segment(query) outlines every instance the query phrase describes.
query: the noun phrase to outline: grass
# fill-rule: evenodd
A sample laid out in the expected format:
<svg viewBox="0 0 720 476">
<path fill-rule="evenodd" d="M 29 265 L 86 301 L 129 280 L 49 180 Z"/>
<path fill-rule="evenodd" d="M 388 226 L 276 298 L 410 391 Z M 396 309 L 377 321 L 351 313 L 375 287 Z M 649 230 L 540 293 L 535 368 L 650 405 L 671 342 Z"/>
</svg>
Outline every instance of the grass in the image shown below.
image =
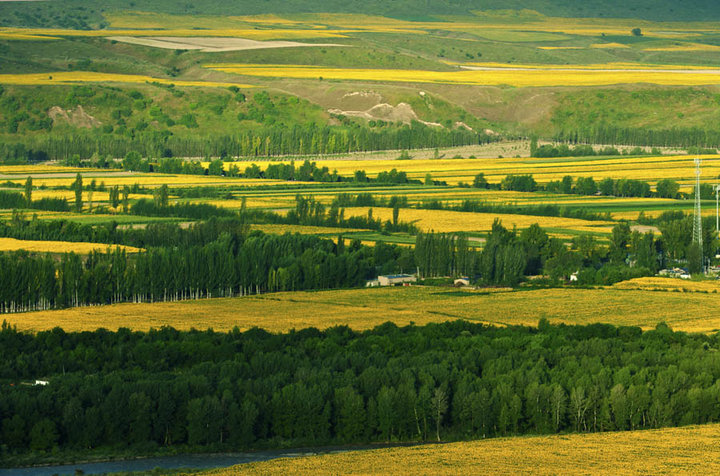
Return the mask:
<svg viewBox="0 0 720 476">
<path fill-rule="evenodd" d="M 40 220 L 65 220 L 83 224 L 96 225 L 107 224 L 114 221 L 119 224 L 124 225 L 143 224 L 160 221 L 175 222 L 181 221 L 180 219 L 163 217 L 148 217 L 132 215 L 116 214 L 96 214 L 68 212 L 50 212 L 30 209 L 22 210 L 27 219 L 31 219 L 36 218 Z M 0 219 L 5 220 L 11 220 L 13 210 L 0 210 Z"/>
<path fill-rule="evenodd" d="M 212 328 L 218 331 L 228 331 L 236 326 L 242 330 L 257 326 L 272 332 L 283 332 L 310 327 L 325 328 L 344 324 L 356 330 L 369 329 L 390 320 L 400 326 L 414 323 L 418 325 L 460 319 L 497 325 L 517 325 L 536 326 L 541 316 L 553 323 L 579 324 L 604 323 L 652 328 L 664 321 L 674 329 L 689 332 L 711 332 L 720 328 L 720 311 L 717 306 L 717 293 L 627 290 L 621 286 L 595 289 L 558 288 L 527 290 L 487 289 L 458 294 L 451 288 L 415 286 L 403 288 L 385 288 L 279 293 L 256 296 L 163 303 L 120 304 L 28 313 L 8 316 L 9 321 L 21 330 L 40 331 L 59 326 L 69 332 L 102 328 L 115 329 L 123 327 L 139 330 L 169 326 L 179 329 Z"/>
<path fill-rule="evenodd" d="M 404 448 L 390 448 L 279 459 L 207 471 L 201 474 L 216 476 L 235 474 L 261 475 L 282 474 L 309 475 L 342 474 L 407 474 L 428 475 L 473 474 L 678 474 L 717 473 L 720 469 L 720 458 L 716 450 L 716 442 L 720 435 L 720 424 L 626 432 L 497 438 L 479 441 L 424 445 Z"/>
</svg>

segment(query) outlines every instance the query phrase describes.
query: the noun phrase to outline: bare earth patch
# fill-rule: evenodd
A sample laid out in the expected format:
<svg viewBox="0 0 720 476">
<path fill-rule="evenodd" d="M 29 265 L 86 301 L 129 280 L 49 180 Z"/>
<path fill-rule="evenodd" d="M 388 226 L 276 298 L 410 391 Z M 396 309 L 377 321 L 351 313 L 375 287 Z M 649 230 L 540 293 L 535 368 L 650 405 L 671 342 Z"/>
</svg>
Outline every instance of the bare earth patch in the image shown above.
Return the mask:
<svg viewBox="0 0 720 476">
<path fill-rule="evenodd" d="M 93 128 L 101 125 L 101 122 L 86 112 L 80 104 L 74 109 L 65 110 L 57 106 L 50 108 L 47 115 L 52 119 L 54 124 L 65 122 L 76 127 L 85 128 Z"/>
<path fill-rule="evenodd" d="M 166 49 L 183 50 L 197 50 L 203 52 L 218 52 L 276 48 L 301 47 L 333 47 L 346 46 L 339 44 L 314 44 L 289 41 L 258 41 L 242 38 L 204 37 L 141 37 L 113 36 L 106 39 L 120 42 L 153 47 Z"/>
<path fill-rule="evenodd" d="M 361 118 L 368 120 L 378 119 L 393 122 L 401 122 L 408 124 L 413 121 L 417 121 L 429 126 L 436 127 L 443 127 L 437 123 L 424 121 L 420 120 L 411 106 L 406 103 L 402 102 L 395 106 L 385 103 L 377 104 L 365 111 L 333 109 L 328 109 L 328 113 Z"/>
</svg>

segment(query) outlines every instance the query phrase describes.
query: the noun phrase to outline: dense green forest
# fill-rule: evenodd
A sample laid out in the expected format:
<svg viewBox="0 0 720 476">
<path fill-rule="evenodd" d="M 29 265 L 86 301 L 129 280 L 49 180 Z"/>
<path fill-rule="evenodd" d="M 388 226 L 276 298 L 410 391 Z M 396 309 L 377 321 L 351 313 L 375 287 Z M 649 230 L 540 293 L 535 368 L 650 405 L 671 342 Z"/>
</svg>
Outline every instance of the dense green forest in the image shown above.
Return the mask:
<svg viewBox="0 0 720 476">
<path fill-rule="evenodd" d="M 0 420 L 2 424 L 0 451 L 6 461 L 24 454 L 36 460 L 54 449 L 136 449 L 141 452 L 165 447 L 220 450 L 370 442 L 468 439 L 510 435 L 623 430 L 706 423 L 720 420 L 720 341 L 716 335 L 678 333 L 661 324 L 653 331 L 599 324 L 584 326 L 552 326 L 541 320 L 539 328 L 496 328 L 457 320 L 451 323 L 399 328 L 390 322 L 363 333 L 341 326 L 322 331 L 313 328 L 274 335 L 259 329 L 216 334 L 213 330 L 181 332 L 168 327 L 146 333 L 126 330 L 66 333 L 60 328 L 35 334 L 19 333 L 5 324 L 0 331 Z M 39 379 L 47 381 L 48 385 L 23 385 Z"/>
</svg>

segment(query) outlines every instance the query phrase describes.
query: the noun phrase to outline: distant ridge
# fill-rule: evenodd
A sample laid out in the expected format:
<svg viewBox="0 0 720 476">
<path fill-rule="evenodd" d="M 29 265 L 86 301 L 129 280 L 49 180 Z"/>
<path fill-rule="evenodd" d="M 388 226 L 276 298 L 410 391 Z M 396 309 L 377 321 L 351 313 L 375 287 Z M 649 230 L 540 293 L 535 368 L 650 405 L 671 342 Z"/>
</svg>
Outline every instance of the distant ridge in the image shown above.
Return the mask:
<svg viewBox="0 0 720 476">
<path fill-rule="evenodd" d="M 14 1 L 0 1 L 0 26 L 55 27 L 86 29 L 106 26 L 102 13 L 126 10 L 157 12 L 177 14 L 233 15 L 314 13 L 318 12 L 341 13 L 359 13 L 388 16 L 410 20 L 430 20 L 437 15 L 463 15 L 479 10 L 534 10 L 548 16 L 571 17 L 634 18 L 657 21 L 720 21 L 720 3 L 716 0 L 636 0 L 629 2 L 625 0 L 377 0 L 354 1 L 334 0 L 198 0 L 191 2 L 179 2 L 175 0 L 148 0 L 143 2 L 119 0 L 49 0 L 36 2 Z"/>
</svg>

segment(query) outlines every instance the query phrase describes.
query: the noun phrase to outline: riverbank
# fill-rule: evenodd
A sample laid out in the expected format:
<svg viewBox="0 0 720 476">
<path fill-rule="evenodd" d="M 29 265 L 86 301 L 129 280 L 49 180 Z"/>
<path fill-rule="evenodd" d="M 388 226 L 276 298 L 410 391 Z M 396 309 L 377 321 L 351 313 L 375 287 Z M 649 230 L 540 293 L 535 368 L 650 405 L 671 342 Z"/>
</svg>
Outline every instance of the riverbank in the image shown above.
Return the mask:
<svg viewBox="0 0 720 476">
<path fill-rule="evenodd" d="M 97 474 L 146 472 L 160 468 L 169 472 L 177 469 L 198 470 L 220 468 L 249 463 L 266 461 L 278 458 L 287 458 L 359 451 L 374 449 L 415 446 L 423 443 L 403 443 L 401 444 L 383 444 L 352 446 L 311 447 L 230 453 L 182 453 L 146 456 L 131 456 L 124 458 L 91 459 L 79 460 L 70 463 L 64 462 L 20 466 L 13 468 L 0 468 L 0 476 L 59 476 L 81 474 L 90 475 Z"/>
</svg>

